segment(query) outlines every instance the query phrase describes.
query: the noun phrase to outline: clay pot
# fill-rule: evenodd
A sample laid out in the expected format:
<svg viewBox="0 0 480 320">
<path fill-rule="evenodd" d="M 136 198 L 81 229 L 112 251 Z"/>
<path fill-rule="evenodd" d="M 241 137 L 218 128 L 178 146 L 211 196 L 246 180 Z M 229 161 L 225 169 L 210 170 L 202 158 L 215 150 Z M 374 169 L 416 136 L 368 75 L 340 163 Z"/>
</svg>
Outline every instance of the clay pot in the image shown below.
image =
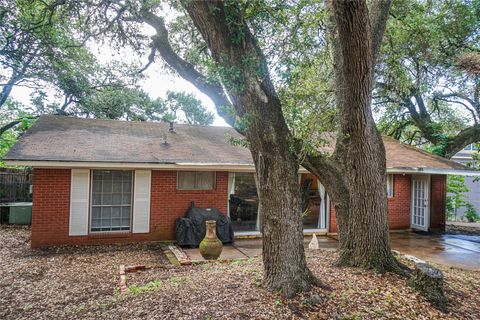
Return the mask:
<svg viewBox="0 0 480 320">
<path fill-rule="evenodd" d="M 206 233 L 205 237 L 201 242 L 199 246 L 200 252 L 204 259 L 209 260 L 213 260 L 217 259 L 220 255 L 223 249 L 223 245 L 216 235 L 216 221 L 212 220 L 206 220 Z"/>
</svg>

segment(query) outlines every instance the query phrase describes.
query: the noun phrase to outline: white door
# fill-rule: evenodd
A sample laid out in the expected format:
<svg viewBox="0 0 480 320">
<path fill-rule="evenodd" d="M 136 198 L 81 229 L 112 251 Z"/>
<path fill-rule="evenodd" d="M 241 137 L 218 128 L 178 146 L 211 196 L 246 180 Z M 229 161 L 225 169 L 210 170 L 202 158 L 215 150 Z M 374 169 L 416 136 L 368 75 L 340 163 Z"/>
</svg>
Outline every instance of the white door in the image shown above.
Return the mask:
<svg viewBox="0 0 480 320">
<path fill-rule="evenodd" d="M 429 221 L 429 193 L 430 178 L 429 174 L 424 176 L 412 176 L 412 192 L 411 215 L 411 228 L 426 231 L 428 231 Z"/>
</svg>

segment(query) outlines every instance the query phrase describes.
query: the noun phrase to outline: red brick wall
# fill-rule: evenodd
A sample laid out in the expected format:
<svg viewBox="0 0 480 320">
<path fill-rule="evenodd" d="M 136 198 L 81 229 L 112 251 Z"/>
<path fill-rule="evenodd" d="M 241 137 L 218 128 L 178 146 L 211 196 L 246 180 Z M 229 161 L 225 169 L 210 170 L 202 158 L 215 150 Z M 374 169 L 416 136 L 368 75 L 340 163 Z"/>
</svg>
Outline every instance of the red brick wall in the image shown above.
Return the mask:
<svg viewBox="0 0 480 320">
<path fill-rule="evenodd" d="M 31 246 L 36 247 L 56 243 L 57 239 L 63 239 L 68 236 L 69 226 L 70 193 L 71 173 L 70 169 L 39 169 L 35 168 L 34 171 L 32 210 L 32 227 Z"/>
<path fill-rule="evenodd" d="M 394 193 L 392 198 L 388 198 L 388 216 L 389 226 L 391 230 L 400 229 L 406 229 L 410 228 L 410 220 L 411 180 L 411 175 L 396 174 L 393 179 L 394 183 Z M 330 216 L 330 225 L 329 232 L 337 232 L 337 228 L 334 207 L 331 203 Z"/>
<path fill-rule="evenodd" d="M 445 223 L 446 219 L 445 215 L 446 205 L 446 175 L 431 175 L 430 210 L 430 229 L 437 231 L 445 231 Z"/>
<path fill-rule="evenodd" d="M 106 233 L 102 234 L 97 233 L 86 236 L 68 236 L 69 226 L 71 169 L 35 169 L 34 171 L 32 219 L 32 235 L 31 246 L 36 247 L 67 244 L 71 245 L 127 242 L 161 240 L 173 240 L 175 219 L 185 215 L 191 201 L 195 201 L 198 207 L 216 207 L 226 214 L 227 205 L 228 172 L 216 172 L 216 190 L 190 191 L 176 190 L 176 171 L 162 171 L 152 170 L 150 233 L 146 234 L 119 233 L 111 234 Z"/>
<path fill-rule="evenodd" d="M 176 190 L 176 171 L 160 171 L 154 170 L 152 173 L 151 226 L 151 232 L 156 235 L 156 238 L 163 240 L 170 240 L 175 239 L 174 231 L 175 219 L 184 216 L 190 205 L 191 201 L 195 201 L 196 207 L 214 207 L 226 214 L 228 202 L 228 172 L 216 172 L 216 190 Z"/>
<path fill-rule="evenodd" d="M 400 229 L 410 229 L 410 216 L 411 194 L 411 175 L 397 174 L 393 176 L 394 182 L 393 197 L 388 198 L 388 215 L 389 227 L 391 230 Z"/>
<path fill-rule="evenodd" d="M 330 202 L 330 217 L 329 232 L 336 233 L 337 231 L 336 217 L 335 214 L 334 203 L 332 202 Z"/>
</svg>

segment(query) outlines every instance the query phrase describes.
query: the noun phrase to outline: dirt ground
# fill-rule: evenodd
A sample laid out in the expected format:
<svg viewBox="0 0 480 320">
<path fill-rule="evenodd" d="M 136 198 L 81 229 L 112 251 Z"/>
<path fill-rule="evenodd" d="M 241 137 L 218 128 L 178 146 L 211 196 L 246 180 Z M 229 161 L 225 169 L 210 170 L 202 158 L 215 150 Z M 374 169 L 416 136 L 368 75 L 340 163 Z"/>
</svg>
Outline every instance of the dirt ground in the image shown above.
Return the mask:
<svg viewBox="0 0 480 320">
<path fill-rule="evenodd" d="M 316 288 L 293 299 L 286 300 L 277 294 L 265 291 L 261 286 L 262 270 L 261 258 L 257 258 L 221 263 L 176 267 L 169 266 L 158 244 L 147 244 L 59 248 L 40 250 L 29 249 L 29 228 L 0 227 L 0 319 L 236 319 L 478 319 L 480 314 L 480 276 L 472 271 L 465 271 L 437 266 L 445 273 L 445 289 L 449 304 L 449 314 L 443 314 L 432 307 L 421 297 L 407 286 L 404 279 L 394 274 L 378 275 L 373 272 L 350 268 L 339 269 L 333 266 L 337 253 L 330 250 L 307 251 L 307 256 L 310 268 L 331 290 Z M 128 292 L 122 295 L 118 291 L 118 268 L 119 264 L 130 265 L 144 264 L 157 267 L 146 271 L 127 275 Z"/>
</svg>

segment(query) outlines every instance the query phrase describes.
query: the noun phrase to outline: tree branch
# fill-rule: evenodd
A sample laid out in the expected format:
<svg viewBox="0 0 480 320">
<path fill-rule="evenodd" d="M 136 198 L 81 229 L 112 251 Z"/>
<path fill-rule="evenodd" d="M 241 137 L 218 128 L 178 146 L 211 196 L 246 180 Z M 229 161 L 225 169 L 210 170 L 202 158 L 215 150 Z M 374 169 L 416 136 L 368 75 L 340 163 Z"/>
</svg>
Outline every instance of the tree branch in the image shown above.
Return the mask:
<svg viewBox="0 0 480 320">
<path fill-rule="evenodd" d="M 460 151 L 466 146 L 473 143 L 480 141 L 480 125 L 475 125 L 470 127 L 463 130 L 454 137 L 450 138 L 445 149 L 444 154 L 445 152 L 445 157 L 449 158 L 453 157 L 456 153 Z"/>
<path fill-rule="evenodd" d="M 438 97 L 434 100 L 438 100 L 450 103 L 454 103 L 462 105 L 466 109 L 472 114 L 472 117 L 475 124 L 479 124 L 478 123 L 477 117 L 474 110 L 467 105 L 467 104 L 460 101 L 455 100 L 451 100 L 444 98 Z"/>
<path fill-rule="evenodd" d="M 157 49 L 153 42 L 151 45 L 151 51 L 148 57 L 148 62 L 143 68 L 138 71 L 138 73 L 142 73 L 154 62 L 155 56 Z"/>
<path fill-rule="evenodd" d="M 231 104 L 226 95 L 221 85 L 212 83 L 203 75 L 195 69 L 194 65 L 183 59 L 174 51 L 170 44 L 168 36 L 168 31 L 165 25 L 164 19 L 152 13 L 145 11 L 141 13 L 141 19 L 156 30 L 156 35 L 152 37 L 154 46 L 158 51 L 165 62 L 183 78 L 193 84 L 196 88 L 209 97 L 213 102 L 216 108 L 217 113 L 230 125 L 234 128 L 235 122 L 235 117 L 229 111 Z"/>
<path fill-rule="evenodd" d="M 21 120 L 15 120 L 1 127 L 0 128 L 0 136 L 4 135 L 3 134 L 3 133 L 21 123 Z"/>
<path fill-rule="evenodd" d="M 386 27 L 386 23 L 388 16 L 389 11 L 391 4 L 391 0 L 376 0 L 372 2 L 370 10 L 371 31 L 372 37 L 372 51 L 373 65 L 375 65 L 376 61 L 381 45 L 383 37 Z"/>
</svg>

